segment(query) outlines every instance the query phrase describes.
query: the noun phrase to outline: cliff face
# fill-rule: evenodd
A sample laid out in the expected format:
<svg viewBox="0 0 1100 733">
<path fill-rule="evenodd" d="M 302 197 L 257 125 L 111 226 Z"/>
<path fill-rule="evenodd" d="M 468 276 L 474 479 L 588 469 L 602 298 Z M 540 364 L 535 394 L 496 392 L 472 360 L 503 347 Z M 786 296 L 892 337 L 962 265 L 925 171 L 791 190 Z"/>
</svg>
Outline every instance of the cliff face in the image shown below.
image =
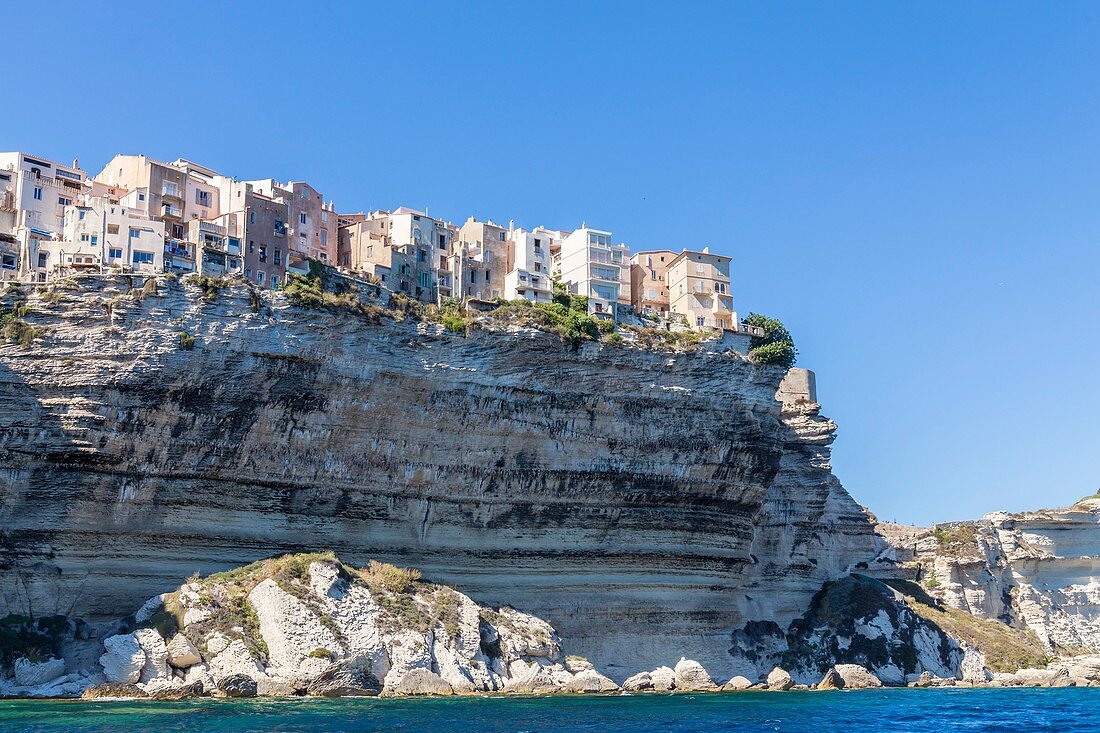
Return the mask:
<svg viewBox="0 0 1100 733">
<path fill-rule="evenodd" d="M 45 331 L 31 347 L 0 346 L 0 512 L 2 613 L 61 613 L 93 619 L 123 614 L 197 570 L 205 574 L 284 552 L 331 550 L 353 564 L 371 557 L 422 569 L 432 580 L 457 584 L 480 603 L 521 607 L 553 623 L 568 646 L 614 676 L 694 657 L 717 675 L 740 669 L 732 634 L 751 621 L 773 621 L 783 626 L 802 612 L 823 582 L 876 555 L 880 547 L 868 519 L 829 473 L 828 450 L 834 428 L 802 394 L 775 399 L 782 373 L 713 347 L 675 355 L 591 342 L 574 351 L 550 335 L 530 331 L 476 332 L 469 338 L 440 333 L 435 326 L 301 309 L 238 285 L 203 295 L 193 284 L 160 282 L 158 292 L 139 301 L 119 280 L 86 283 L 30 300 L 28 321 Z M 180 349 L 180 331 L 196 337 L 194 350 Z"/>
<path fill-rule="evenodd" d="M 955 523 L 930 529 L 902 528 L 892 524 L 879 527 L 891 543 L 896 557 L 934 595 L 948 605 L 985 619 L 996 619 L 1033 632 L 1051 654 L 1062 654 L 1100 651 L 1100 498 L 1088 498 L 1069 508 L 1012 514 L 994 513 L 979 521 Z"/>
</svg>

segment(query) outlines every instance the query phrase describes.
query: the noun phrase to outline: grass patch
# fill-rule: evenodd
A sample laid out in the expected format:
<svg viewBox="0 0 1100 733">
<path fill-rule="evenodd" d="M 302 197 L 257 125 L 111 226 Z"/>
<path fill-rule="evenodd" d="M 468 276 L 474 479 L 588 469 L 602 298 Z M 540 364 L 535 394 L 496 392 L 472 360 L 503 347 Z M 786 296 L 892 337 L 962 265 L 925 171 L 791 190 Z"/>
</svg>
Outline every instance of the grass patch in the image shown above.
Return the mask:
<svg viewBox="0 0 1100 733">
<path fill-rule="evenodd" d="M 931 598 L 917 585 L 906 581 L 886 580 L 886 584 L 903 594 L 906 604 L 920 617 L 936 625 L 952 637 L 980 650 L 985 655 L 986 665 L 993 672 L 1013 672 L 1022 668 L 1044 666 L 1051 660 L 1034 632 L 1011 627 L 1001 622 L 980 619 L 964 611 L 946 606 Z"/>
<path fill-rule="evenodd" d="M 936 525 L 933 529 L 933 535 L 937 543 L 937 550 L 938 554 L 958 559 L 981 559 L 982 555 L 978 542 L 978 532 L 975 526 L 970 524 L 961 524 L 957 525 Z"/>
<path fill-rule="evenodd" d="M 663 329 L 625 325 L 621 327 L 634 335 L 634 344 L 640 348 L 655 351 L 671 350 L 676 351 L 693 351 L 701 345 L 703 335 L 698 331 L 671 331 Z"/>
<path fill-rule="evenodd" d="M 227 276 L 218 277 L 203 275 L 193 275 L 188 278 L 188 282 L 200 288 L 203 292 L 202 299 L 207 302 L 211 302 L 215 301 L 220 290 L 227 287 L 231 284 L 231 278 Z"/>
</svg>

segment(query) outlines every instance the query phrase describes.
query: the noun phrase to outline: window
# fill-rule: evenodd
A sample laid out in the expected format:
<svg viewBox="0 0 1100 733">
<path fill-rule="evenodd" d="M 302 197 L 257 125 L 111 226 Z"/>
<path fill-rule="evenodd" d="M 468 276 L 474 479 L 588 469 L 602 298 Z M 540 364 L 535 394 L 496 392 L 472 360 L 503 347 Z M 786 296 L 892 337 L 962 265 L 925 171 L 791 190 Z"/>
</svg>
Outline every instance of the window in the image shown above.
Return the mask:
<svg viewBox="0 0 1100 733">
<path fill-rule="evenodd" d="M 259 247 L 259 262 L 267 262 L 267 248 L 264 244 Z"/>
<path fill-rule="evenodd" d="M 86 233 L 82 234 L 80 238 L 82 242 L 89 242 L 90 240 L 90 235 Z"/>
<path fill-rule="evenodd" d="M 274 253 L 274 259 L 273 263 L 276 265 L 280 265 L 282 260 L 281 255 L 281 250 L 275 248 Z M 273 276 L 272 282 L 273 286 L 275 283 L 275 279 Z"/>
<path fill-rule="evenodd" d="M 489 283 L 490 281 L 491 283 L 491 271 L 487 269 L 485 273 L 485 282 Z"/>
<path fill-rule="evenodd" d="M 719 282 L 714 283 L 714 289 L 716 293 L 726 293 L 726 284 Z"/>
<path fill-rule="evenodd" d="M 11 254 L 3 254 L 0 258 L 0 269 L 9 270 L 15 270 L 17 267 L 17 260 L 15 255 Z M 47 253 L 40 253 L 40 261 L 42 260 L 42 256 Z M 44 262 L 38 266 L 45 267 Z"/>
<path fill-rule="evenodd" d="M 500 233 L 499 231 L 499 237 L 500 241 L 506 241 L 506 236 L 505 232 L 501 231 Z"/>
<path fill-rule="evenodd" d="M 35 187 L 33 191 L 33 198 L 36 200 L 42 200 L 42 193 L 43 191 L 41 187 Z"/>
<path fill-rule="evenodd" d="M 470 280 L 471 284 L 475 284 L 477 281 L 477 274 L 476 270 L 471 270 L 470 275 Z"/>
<path fill-rule="evenodd" d="M 438 246 L 442 249 L 446 250 L 446 239 L 445 235 L 441 234 L 438 237 Z"/>
<path fill-rule="evenodd" d="M 90 241 L 90 242 L 93 247 L 98 245 L 98 236 L 96 235 L 92 235 Z"/>
<path fill-rule="evenodd" d="M 251 268 L 246 268 L 245 271 L 245 275 L 247 279 L 251 279 L 252 277 L 252 272 Z"/>
<path fill-rule="evenodd" d="M 48 258 L 48 252 L 39 252 L 38 261 L 38 267 L 42 268 L 46 267 Z"/>
<path fill-rule="evenodd" d="M 254 253 L 254 242 L 253 240 L 249 240 L 248 247 L 248 253 Z"/>
<path fill-rule="evenodd" d="M 131 227 L 129 230 L 129 238 L 140 238 L 141 234 L 140 229 Z"/>
<path fill-rule="evenodd" d="M 173 238 L 179 239 L 183 239 L 185 235 L 184 229 L 182 225 L 176 224 L 172 224 L 172 234 Z"/>
<path fill-rule="evenodd" d="M 273 288 L 278 288 L 280 283 L 280 278 L 276 275 L 271 276 L 270 286 Z"/>
<path fill-rule="evenodd" d="M 165 181 L 163 185 L 162 191 L 164 196 L 178 197 L 178 188 L 176 182 Z"/>
<path fill-rule="evenodd" d="M 302 212 L 299 216 L 299 220 L 300 224 L 304 225 L 307 224 L 307 217 L 306 213 Z"/>
<path fill-rule="evenodd" d="M 430 287 L 431 283 L 430 277 L 430 273 L 426 272 L 421 272 L 419 278 L 420 286 L 424 288 Z"/>
<path fill-rule="evenodd" d="M 115 260 L 116 259 L 120 259 L 123 257 L 123 253 L 121 249 L 117 248 L 111 248 L 109 251 L 109 259 Z"/>
<path fill-rule="evenodd" d="M 133 251 L 132 263 L 136 265 L 145 264 L 153 264 L 154 260 L 154 253 L 142 251 Z"/>
<path fill-rule="evenodd" d="M 276 219 L 274 222 L 274 234 L 277 236 L 285 236 L 286 232 L 286 224 L 281 220 Z"/>
<path fill-rule="evenodd" d="M 426 252 L 422 250 L 418 250 L 418 262 L 426 262 Z"/>
<path fill-rule="evenodd" d="M 697 263 L 696 266 L 696 273 L 698 274 L 702 274 L 705 272 L 705 268 L 703 264 L 701 263 Z"/>
<path fill-rule="evenodd" d="M 78 220 L 84 220 L 86 217 L 87 212 L 84 210 L 80 210 L 78 213 Z"/>
<path fill-rule="evenodd" d="M 541 247 L 541 243 L 540 239 L 536 238 L 534 240 L 534 249 L 537 254 L 540 251 Z"/>
<path fill-rule="evenodd" d="M 647 299 L 652 300 L 656 300 L 656 289 L 651 287 L 647 289 Z"/>
<path fill-rule="evenodd" d="M 321 247 L 327 247 L 328 234 L 327 230 L 322 228 L 320 232 Z"/>
<path fill-rule="evenodd" d="M 144 193 L 139 193 L 138 196 L 138 200 L 141 201 L 145 201 L 146 197 Z"/>
<path fill-rule="evenodd" d="M 58 205 L 63 206 L 68 206 L 73 204 L 72 199 L 58 196 Z"/>
<path fill-rule="evenodd" d="M 535 264 L 534 262 L 534 268 L 535 272 L 541 272 L 541 263 L 536 262 Z"/>
<path fill-rule="evenodd" d="M 264 271 L 257 270 L 256 275 L 256 282 L 261 285 L 265 284 L 266 274 Z"/>
<path fill-rule="evenodd" d="M 119 234 L 119 224 L 107 224 L 107 234 Z"/>
<path fill-rule="evenodd" d="M 610 235 L 591 233 L 590 231 L 589 238 L 589 243 L 594 245 L 610 247 Z"/>
<path fill-rule="evenodd" d="M 705 318 L 697 315 L 696 320 L 696 325 L 700 327 L 704 326 L 705 324 Z"/>
<path fill-rule="evenodd" d="M 371 257 L 373 256 L 373 245 L 368 245 L 367 249 L 366 250 L 366 257 L 370 258 Z"/>
<path fill-rule="evenodd" d="M 198 189 L 195 190 L 195 203 L 201 206 L 210 206 L 211 196 L 209 191 Z"/>
<path fill-rule="evenodd" d="M 256 220 L 255 212 L 253 211 L 249 211 L 249 223 L 251 224 L 255 224 Z"/>
</svg>

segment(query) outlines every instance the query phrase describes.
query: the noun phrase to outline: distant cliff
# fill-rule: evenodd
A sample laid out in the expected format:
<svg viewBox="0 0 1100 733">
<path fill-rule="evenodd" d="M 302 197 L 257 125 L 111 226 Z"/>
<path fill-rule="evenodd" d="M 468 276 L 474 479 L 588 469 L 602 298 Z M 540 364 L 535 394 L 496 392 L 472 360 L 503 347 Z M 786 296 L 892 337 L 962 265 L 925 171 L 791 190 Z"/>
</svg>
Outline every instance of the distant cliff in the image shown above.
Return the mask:
<svg viewBox="0 0 1100 733">
<path fill-rule="evenodd" d="M 431 580 L 456 584 L 481 604 L 519 607 L 553 623 L 566 645 L 621 681 L 623 675 L 692 657 L 719 678 L 747 667 L 734 636 L 755 621 L 785 625 L 804 612 L 823 583 L 876 556 L 883 546 L 867 516 L 831 475 L 828 452 L 836 425 L 820 416 L 809 386 L 790 383 L 777 400 L 783 369 L 755 365 L 716 341 L 689 353 L 648 351 L 625 345 L 588 342 L 575 349 L 552 335 L 520 328 L 453 335 L 434 325 L 368 314 L 306 309 L 238 283 L 228 287 L 162 280 L 144 291 L 122 278 L 67 283 L 40 293 L 4 292 L 5 308 L 24 296 L 39 338 L 0 347 L 0 592 L 2 613 L 61 613 L 93 619 L 126 614 L 154 593 L 170 591 L 195 570 L 207 574 L 285 552 L 331 550 L 353 563 L 375 558 L 422 569 Z"/>
<path fill-rule="evenodd" d="M 928 528 L 880 524 L 880 530 L 891 543 L 892 551 L 901 568 L 947 605 L 984 619 L 997 620 L 1031 632 L 1051 655 L 1062 656 L 1087 652 L 1100 653 L 1100 497 L 1089 497 L 1071 507 L 1013 514 L 1000 512 L 987 515 L 983 520 L 951 523 Z"/>
</svg>

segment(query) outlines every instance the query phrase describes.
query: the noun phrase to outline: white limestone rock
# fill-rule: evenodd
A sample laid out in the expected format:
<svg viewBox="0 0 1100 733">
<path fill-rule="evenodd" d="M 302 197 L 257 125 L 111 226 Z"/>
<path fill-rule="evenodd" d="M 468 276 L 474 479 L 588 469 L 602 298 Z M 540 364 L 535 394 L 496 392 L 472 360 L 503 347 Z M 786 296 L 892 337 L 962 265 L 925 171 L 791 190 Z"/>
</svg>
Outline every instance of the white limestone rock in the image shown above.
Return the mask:
<svg viewBox="0 0 1100 733">
<path fill-rule="evenodd" d="M 392 688 L 392 693 L 401 696 L 449 696 L 455 694 L 452 686 L 440 676 L 429 670 L 421 668 L 416 668 L 408 671 Z"/>
<path fill-rule="evenodd" d="M 713 680 L 700 663 L 682 657 L 675 667 L 675 689 L 679 691 L 713 691 L 719 689 Z"/>
<path fill-rule="evenodd" d="M 411 669 L 418 668 L 431 670 L 432 666 L 432 658 L 430 652 L 430 646 L 424 635 L 416 631 L 405 629 L 392 634 L 388 634 L 385 638 L 389 662 L 389 668 L 384 678 L 385 687 L 391 687 L 403 678 Z"/>
<path fill-rule="evenodd" d="M 200 663 L 202 659 L 197 649 L 185 634 L 177 633 L 167 644 L 167 663 L 177 669 L 184 669 Z"/>
<path fill-rule="evenodd" d="M 592 668 L 587 668 L 578 672 L 564 685 L 564 691 L 574 693 L 603 693 L 616 691 L 620 688 L 614 681 Z"/>
<path fill-rule="evenodd" d="M 766 682 L 769 690 L 779 690 L 783 691 L 788 690 L 794 686 L 795 682 L 790 674 L 785 670 L 779 667 L 776 667 L 768 674 Z"/>
<path fill-rule="evenodd" d="M 155 629 L 138 629 L 133 635 L 143 653 L 144 659 L 142 668 L 139 674 L 139 682 L 147 683 L 155 679 L 169 677 L 169 671 L 167 663 L 168 653 L 164 640 Z"/>
<path fill-rule="evenodd" d="M 649 673 L 654 690 L 663 692 L 672 690 L 676 688 L 676 673 L 672 668 L 665 666 L 660 666 L 653 670 Z"/>
<path fill-rule="evenodd" d="M 622 689 L 629 692 L 649 691 L 653 689 L 652 677 L 649 672 L 641 672 L 627 678 L 622 685 Z"/>
<path fill-rule="evenodd" d="M 64 659 L 50 658 L 41 662 L 34 662 L 26 658 L 16 659 L 14 663 L 14 675 L 15 681 L 18 685 L 28 687 L 35 687 L 54 682 L 64 674 L 65 666 Z"/>
<path fill-rule="evenodd" d="M 252 655 L 246 644 L 241 640 L 237 639 L 229 642 L 222 651 L 209 660 L 207 671 L 220 686 L 222 679 L 238 675 L 243 675 L 255 680 L 268 676 L 261 665 Z"/>
<path fill-rule="evenodd" d="M 254 608 L 259 621 L 260 633 L 267 646 L 269 666 L 285 673 L 296 672 L 315 650 L 324 650 L 338 657 L 343 655 L 343 647 L 332 631 L 322 625 L 318 616 L 302 601 L 284 590 L 272 579 L 264 579 L 249 593 L 248 601 Z"/>
<path fill-rule="evenodd" d="M 104 675 L 108 683 L 119 684 L 133 684 L 138 682 L 146 662 L 145 653 L 133 634 L 122 634 L 109 637 L 104 640 L 105 653 L 99 657 L 99 661 L 104 671 Z"/>
<path fill-rule="evenodd" d="M 851 664 L 838 664 L 833 667 L 842 680 L 844 689 L 856 689 L 877 688 L 883 686 L 881 680 L 861 665 Z"/>
<path fill-rule="evenodd" d="M 738 675 L 733 677 L 721 687 L 725 691 L 742 691 L 750 689 L 754 684 L 746 677 Z"/>
</svg>

